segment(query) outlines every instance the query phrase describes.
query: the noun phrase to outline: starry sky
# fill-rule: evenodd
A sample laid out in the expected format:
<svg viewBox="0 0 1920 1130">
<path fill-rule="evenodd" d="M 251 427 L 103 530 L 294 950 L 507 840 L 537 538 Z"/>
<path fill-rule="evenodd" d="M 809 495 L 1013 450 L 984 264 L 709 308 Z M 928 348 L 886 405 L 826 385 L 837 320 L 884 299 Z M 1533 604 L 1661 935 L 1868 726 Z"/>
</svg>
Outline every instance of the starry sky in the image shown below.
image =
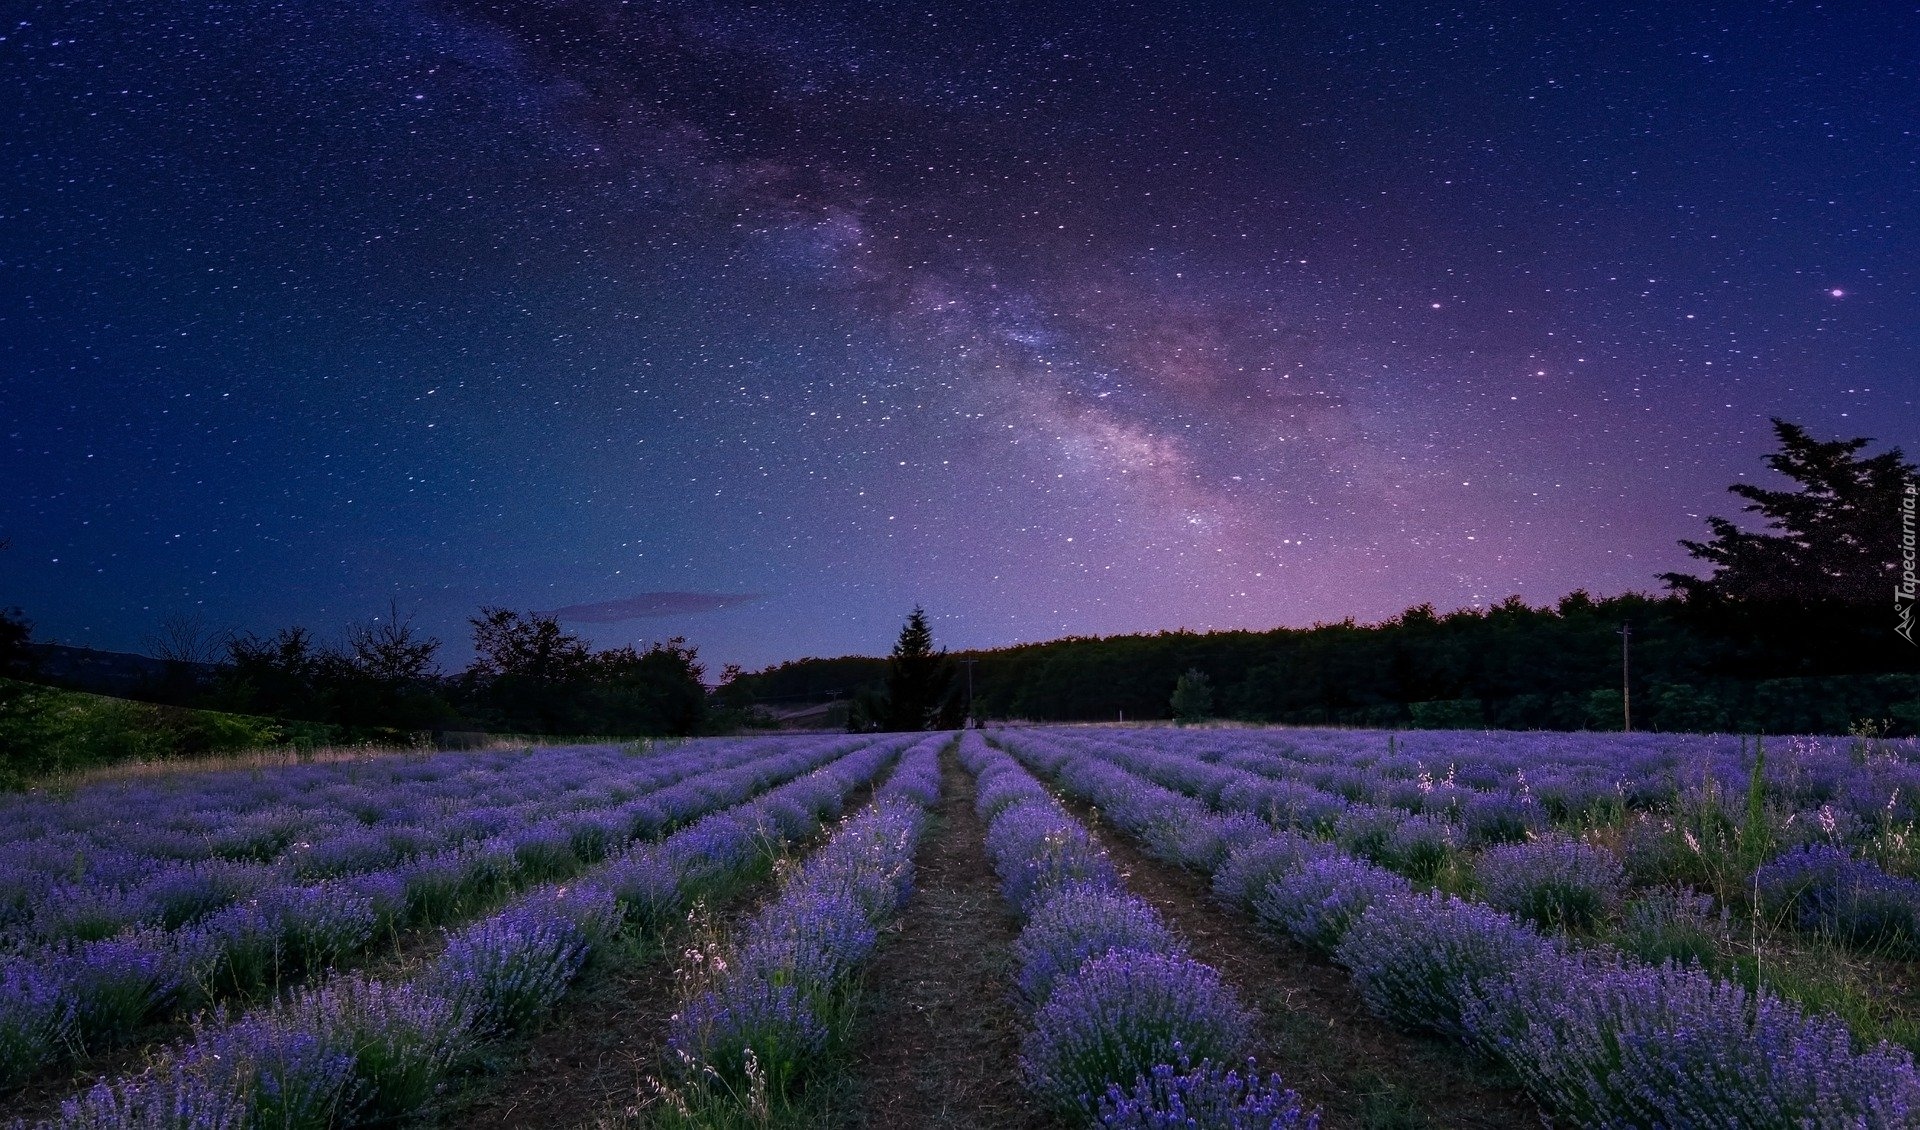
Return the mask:
<svg viewBox="0 0 1920 1130">
<path fill-rule="evenodd" d="M 599 645 L 687 635 L 713 665 L 884 650 L 916 601 L 953 648 L 1125 631 L 1276 626 L 1588 591 L 1655 590 L 1707 513 L 1735 514 L 1727 483 L 1762 475 L 1771 417 L 1920 448 L 1920 14 L 1911 3 L 847 4 L 618 0 L 307 0 L 62 2 L 7 5 L 0 54 L 0 590 L 47 638 L 132 651 L 169 615 L 262 632 L 297 622 L 328 633 L 399 606 L 464 662 L 467 616 L 484 603 L 555 612 Z"/>
</svg>

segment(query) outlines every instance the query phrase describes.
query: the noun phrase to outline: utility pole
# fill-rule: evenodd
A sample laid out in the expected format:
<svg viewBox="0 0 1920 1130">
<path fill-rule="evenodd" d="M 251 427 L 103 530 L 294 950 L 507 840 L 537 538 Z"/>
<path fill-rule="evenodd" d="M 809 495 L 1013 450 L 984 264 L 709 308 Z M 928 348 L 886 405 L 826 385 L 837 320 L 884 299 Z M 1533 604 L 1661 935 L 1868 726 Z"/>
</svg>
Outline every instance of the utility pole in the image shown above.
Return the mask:
<svg viewBox="0 0 1920 1130">
<path fill-rule="evenodd" d="M 1619 632 L 1622 639 L 1621 659 L 1623 714 L 1623 732 L 1631 732 L 1630 686 L 1629 679 L 1629 657 L 1631 634 L 1631 622 L 1623 622 Z"/>
<path fill-rule="evenodd" d="M 973 669 L 978 659 L 963 659 L 959 661 L 966 668 L 966 719 L 964 728 L 970 729 L 974 728 L 973 707 Z"/>
</svg>

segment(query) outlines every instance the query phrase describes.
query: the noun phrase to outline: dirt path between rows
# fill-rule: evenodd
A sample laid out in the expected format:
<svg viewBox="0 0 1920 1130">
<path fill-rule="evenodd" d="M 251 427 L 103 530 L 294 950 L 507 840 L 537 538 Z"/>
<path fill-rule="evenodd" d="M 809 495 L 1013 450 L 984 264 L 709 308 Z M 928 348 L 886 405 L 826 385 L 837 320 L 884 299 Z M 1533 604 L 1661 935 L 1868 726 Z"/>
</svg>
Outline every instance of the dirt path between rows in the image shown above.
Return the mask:
<svg viewBox="0 0 1920 1130">
<path fill-rule="evenodd" d="M 1297 944 L 1265 934 L 1254 920 L 1215 901 L 1207 879 L 1148 856 L 1088 806 L 1059 793 L 1071 812 L 1086 823 L 1124 872 L 1129 890 L 1153 904 L 1188 942 L 1195 958 L 1215 967 L 1261 1014 L 1259 1069 L 1276 1073 L 1310 1105 L 1320 1106 L 1325 1130 L 1359 1127 L 1508 1130 L 1544 1124 L 1536 1105 L 1519 1090 L 1442 1041 L 1400 1033 L 1368 1010 L 1345 972 Z"/>
<path fill-rule="evenodd" d="M 599 969 L 563 1001 L 550 1026 L 493 1053 L 501 1072 L 453 1101 L 437 1121 L 464 1130 L 519 1130 L 523 1128 L 583 1127 L 627 1122 L 627 1113 L 655 1096 L 648 1081 L 661 1075 L 667 1028 L 677 1006 L 675 976 L 681 950 L 695 934 L 685 922 L 651 945 L 634 944 Z M 773 895 L 777 883 L 767 875 L 707 906 L 706 926 L 728 936 Z M 849 815 L 870 802 L 879 778 L 852 791 L 840 810 Z M 821 830 L 786 852 L 799 857 L 819 847 L 831 834 L 836 824 L 831 818 Z"/>
<path fill-rule="evenodd" d="M 987 1128 L 1027 1130 L 1053 1126 L 1019 1084 L 1017 1054 L 1025 1023 L 1012 997 L 1014 968 L 1010 949 L 1018 928 L 1005 906 L 984 847 L 986 828 L 974 811 L 975 784 L 949 750 L 942 755 L 942 795 L 916 857 L 916 884 L 897 933 L 886 940 L 864 980 L 860 1041 L 854 1054 L 859 1101 L 847 1124 L 872 1130 Z"/>
</svg>

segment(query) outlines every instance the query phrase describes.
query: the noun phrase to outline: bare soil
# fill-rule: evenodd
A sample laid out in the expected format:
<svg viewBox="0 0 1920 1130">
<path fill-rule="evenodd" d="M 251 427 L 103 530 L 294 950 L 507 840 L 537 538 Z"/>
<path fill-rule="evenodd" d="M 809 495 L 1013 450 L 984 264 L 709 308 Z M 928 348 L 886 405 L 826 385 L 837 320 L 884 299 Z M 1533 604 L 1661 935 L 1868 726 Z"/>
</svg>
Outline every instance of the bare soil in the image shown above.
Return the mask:
<svg viewBox="0 0 1920 1130">
<path fill-rule="evenodd" d="M 1017 1058 L 1025 1021 L 1014 1000 L 1012 946 L 1018 927 L 1004 904 L 984 847 L 986 827 L 974 811 L 975 784 L 949 751 L 943 757 L 943 795 L 916 856 L 916 888 L 896 933 L 885 941 L 865 977 L 860 1035 L 854 1058 L 858 1100 L 847 1124 L 874 1130 L 997 1128 L 1020 1130 L 1054 1126 L 1020 1086 Z"/>
<path fill-rule="evenodd" d="M 1215 967 L 1262 1015 L 1256 1054 L 1262 1072 L 1275 1072 L 1311 1106 L 1320 1106 L 1324 1128 L 1480 1128 L 1505 1130 L 1546 1124 L 1537 1106 L 1513 1083 L 1444 1041 L 1398 1032 L 1368 1010 L 1346 973 L 1312 951 L 1265 932 L 1251 917 L 1218 903 L 1206 878 L 1150 857 L 1087 806 L 1062 795 L 1072 812 L 1087 824 L 1125 874 L 1129 890 L 1154 905 L 1189 944 L 1193 957 Z"/>
</svg>

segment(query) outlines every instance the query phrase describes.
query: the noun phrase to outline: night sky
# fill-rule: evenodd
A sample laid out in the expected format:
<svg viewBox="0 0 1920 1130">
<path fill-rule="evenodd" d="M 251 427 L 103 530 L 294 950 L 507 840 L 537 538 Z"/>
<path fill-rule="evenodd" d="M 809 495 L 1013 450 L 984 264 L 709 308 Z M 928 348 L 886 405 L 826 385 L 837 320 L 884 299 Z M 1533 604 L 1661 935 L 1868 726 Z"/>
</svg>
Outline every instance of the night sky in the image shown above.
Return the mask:
<svg viewBox="0 0 1920 1130">
<path fill-rule="evenodd" d="M 256 632 L 300 622 L 328 634 L 398 604 L 465 661 L 466 619 L 481 603 L 553 611 L 600 645 L 686 634 L 712 664 L 884 650 L 916 601 L 949 647 L 1168 628 L 1272 627 L 1568 592 L 1656 591 L 1708 514 L 1738 512 L 1727 483 L 1763 474 L 1771 416 L 1920 449 L 1920 14 L 1912 4 L 816 4 L 66 0 L 8 5 L 0 37 L 0 523 L 0 605 L 22 606 L 43 638 L 130 650 L 173 613 Z"/>
</svg>

